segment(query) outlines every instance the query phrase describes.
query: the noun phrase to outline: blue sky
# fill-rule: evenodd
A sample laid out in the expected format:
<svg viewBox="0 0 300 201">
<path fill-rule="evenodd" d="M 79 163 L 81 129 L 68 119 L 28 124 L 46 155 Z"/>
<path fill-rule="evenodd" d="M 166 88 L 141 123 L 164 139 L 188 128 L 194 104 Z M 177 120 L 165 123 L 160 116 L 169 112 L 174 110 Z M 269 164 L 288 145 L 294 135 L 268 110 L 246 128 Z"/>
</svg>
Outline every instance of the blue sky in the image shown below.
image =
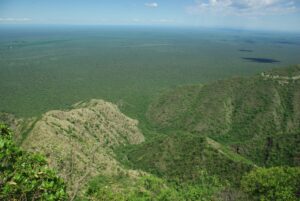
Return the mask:
<svg viewBox="0 0 300 201">
<path fill-rule="evenodd" d="M 234 28 L 257 29 L 300 31 L 300 0 L 159 0 L 155 1 L 139 0 L 0 0 L 0 24 L 69 24 L 130 25 L 190 26 L 205 27 L 221 27 Z"/>
</svg>

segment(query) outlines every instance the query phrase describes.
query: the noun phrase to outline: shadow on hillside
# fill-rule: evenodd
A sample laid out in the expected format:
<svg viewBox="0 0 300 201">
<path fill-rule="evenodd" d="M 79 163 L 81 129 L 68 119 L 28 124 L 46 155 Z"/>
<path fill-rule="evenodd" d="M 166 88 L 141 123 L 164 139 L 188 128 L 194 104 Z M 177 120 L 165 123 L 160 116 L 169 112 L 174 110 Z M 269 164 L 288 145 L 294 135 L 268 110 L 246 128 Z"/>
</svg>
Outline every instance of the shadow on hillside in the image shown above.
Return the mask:
<svg viewBox="0 0 300 201">
<path fill-rule="evenodd" d="M 253 52 L 253 50 L 245 49 L 239 49 L 240 52 L 250 52 L 248 53 Z"/>
<path fill-rule="evenodd" d="M 260 63 L 279 63 L 280 61 L 274 59 L 264 58 L 258 58 L 246 57 L 242 57 L 242 59 L 253 62 Z"/>
</svg>

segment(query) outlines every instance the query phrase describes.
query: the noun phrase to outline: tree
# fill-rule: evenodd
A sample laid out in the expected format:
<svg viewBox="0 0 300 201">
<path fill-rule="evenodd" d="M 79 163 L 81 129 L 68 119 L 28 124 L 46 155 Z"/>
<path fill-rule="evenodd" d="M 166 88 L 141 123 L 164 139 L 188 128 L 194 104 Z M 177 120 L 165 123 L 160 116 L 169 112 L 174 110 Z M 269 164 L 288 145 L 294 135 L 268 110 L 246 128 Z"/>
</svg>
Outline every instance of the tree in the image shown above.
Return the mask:
<svg viewBox="0 0 300 201">
<path fill-rule="evenodd" d="M 273 167 L 271 168 L 258 168 L 253 170 L 245 176 L 243 177 L 242 182 L 242 187 L 244 191 L 252 196 L 257 200 L 264 201 L 295 201 L 300 200 L 300 167 Z"/>
<path fill-rule="evenodd" d="M 0 200 L 19 200 L 23 201 L 32 200 L 50 200 L 60 201 L 67 200 L 66 186 L 63 180 L 57 176 L 55 172 L 49 168 L 45 159 L 43 156 L 37 154 L 33 154 L 23 151 L 14 144 L 12 137 L 12 133 L 7 126 L 0 124 Z"/>
</svg>

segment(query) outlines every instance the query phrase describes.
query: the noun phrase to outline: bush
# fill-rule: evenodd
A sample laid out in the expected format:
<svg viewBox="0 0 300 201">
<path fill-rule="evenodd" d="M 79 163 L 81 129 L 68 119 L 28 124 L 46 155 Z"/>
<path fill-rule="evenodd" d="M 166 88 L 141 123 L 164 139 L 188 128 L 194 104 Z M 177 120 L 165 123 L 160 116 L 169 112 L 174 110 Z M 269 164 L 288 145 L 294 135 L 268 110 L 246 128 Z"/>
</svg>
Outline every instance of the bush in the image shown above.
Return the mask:
<svg viewBox="0 0 300 201">
<path fill-rule="evenodd" d="M 62 179 L 58 177 L 54 171 L 48 168 L 45 158 L 40 155 L 27 153 L 21 150 L 20 148 L 16 146 L 12 139 L 12 132 L 4 125 L 0 123 L 0 200 L 45 200 L 49 201 L 53 200 L 58 201 L 67 200 L 66 187 Z"/>
<path fill-rule="evenodd" d="M 273 167 L 271 168 L 258 168 L 252 171 L 243 177 L 242 183 L 242 187 L 244 191 L 252 196 L 257 200 L 264 201 L 299 201 L 300 199 L 299 195 L 300 191 L 300 167 L 291 168 L 293 167 Z"/>
<path fill-rule="evenodd" d="M 148 175 L 137 178 L 137 180 L 131 180 L 128 178 L 122 178 L 125 180 L 115 178 L 111 178 L 100 176 L 93 179 L 90 183 L 85 195 L 89 200 L 110 201 L 166 201 L 183 200 L 175 189 L 168 185 L 164 180 L 151 175 Z"/>
</svg>

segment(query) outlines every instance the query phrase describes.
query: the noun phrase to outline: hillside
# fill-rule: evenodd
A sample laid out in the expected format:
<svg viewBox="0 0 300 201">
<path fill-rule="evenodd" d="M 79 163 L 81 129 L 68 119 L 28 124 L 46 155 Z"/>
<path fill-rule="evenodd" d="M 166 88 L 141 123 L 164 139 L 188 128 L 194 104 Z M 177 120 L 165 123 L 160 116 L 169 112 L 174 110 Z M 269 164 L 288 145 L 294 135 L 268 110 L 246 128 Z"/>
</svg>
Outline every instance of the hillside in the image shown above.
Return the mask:
<svg viewBox="0 0 300 201">
<path fill-rule="evenodd" d="M 164 92 L 154 99 L 147 112 L 147 129 L 139 130 L 138 121 L 125 116 L 114 104 L 100 100 L 92 100 L 75 104 L 67 110 L 55 110 L 47 112 L 39 117 L 19 119 L 8 113 L 0 114 L 0 120 L 9 124 L 16 132 L 14 139 L 26 151 L 42 153 L 46 156 L 49 164 L 66 182 L 70 200 L 102 200 L 106 201 L 159 200 L 163 201 L 210 200 L 258 200 L 255 189 L 269 177 L 284 183 L 280 186 L 292 186 L 288 191 L 295 199 L 299 197 L 297 191 L 300 161 L 300 65 L 292 67 L 277 69 L 246 78 L 240 77 L 213 82 L 208 84 L 183 86 Z M 281 181 L 282 175 L 288 175 Z M 271 191 L 274 185 L 269 183 Z M 142 132 L 147 134 L 147 141 Z M 284 197 L 285 189 L 281 189 Z M 268 194 L 270 189 L 264 189 Z M 285 166 L 276 168 L 273 166 Z"/>
<path fill-rule="evenodd" d="M 128 158 L 136 167 L 157 175 L 171 181 L 176 181 L 182 183 L 192 183 L 198 180 L 202 175 L 198 172 L 205 171 L 211 175 L 219 176 L 217 177 L 225 183 L 225 181 L 229 181 L 234 184 L 238 184 L 244 174 L 254 167 L 252 163 L 227 149 L 225 147 L 211 139 L 198 135 L 181 132 L 177 132 L 166 136 L 163 136 L 149 142 L 144 143 L 135 147 L 134 149 L 130 150 L 130 154 L 128 154 Z"/>
<path fill-rule="evenodd" d="M 78 191 L 94 176 L 103 175 L 113 176 L 121 173 L 135 177 L 139 175 L 139 171 L 125 170 L 119 162 L 115 159 L 114 150 L 117 146 L 128 144 L 137 144 L 144 141 L 144 137 L 137 127 L 138 122 L 123 115 L 115 105 L 101 100 L 90 100 L 92 101 L 75 104 L 70 110 L 64 111 L 50 111 L 44 114 L 35 124 L 22 144 L 22 147 L 26 150 L 42 153 L 47 156 L 50 166 L 59 171 L 60 175 L 67 181 L 68 189 L 72 195 Z"/>
<path fill-rule="evenodd" d="M 299 146 L 300 142 L 300 79 L 298 79 L 300 74 L 300 65 L 293 67 L 278 69 L 248 78 L 235 78 L 227 80 L 222 80 L 209 84 L 198 86 L 185 86 L 177 88 L 161 95 L 150 105 L 147 115 L 149 121 L 153 123 L 157 130 L 168 133 L 178 129 L 186 131 L 202 136 L 207 136 L 226 146 L 230 147 L 232 151 L 251 160 L 258 165 L 272 166 L 277 165 L 283 165 L 300 166 L 300 150 Z"/>
</svg>

